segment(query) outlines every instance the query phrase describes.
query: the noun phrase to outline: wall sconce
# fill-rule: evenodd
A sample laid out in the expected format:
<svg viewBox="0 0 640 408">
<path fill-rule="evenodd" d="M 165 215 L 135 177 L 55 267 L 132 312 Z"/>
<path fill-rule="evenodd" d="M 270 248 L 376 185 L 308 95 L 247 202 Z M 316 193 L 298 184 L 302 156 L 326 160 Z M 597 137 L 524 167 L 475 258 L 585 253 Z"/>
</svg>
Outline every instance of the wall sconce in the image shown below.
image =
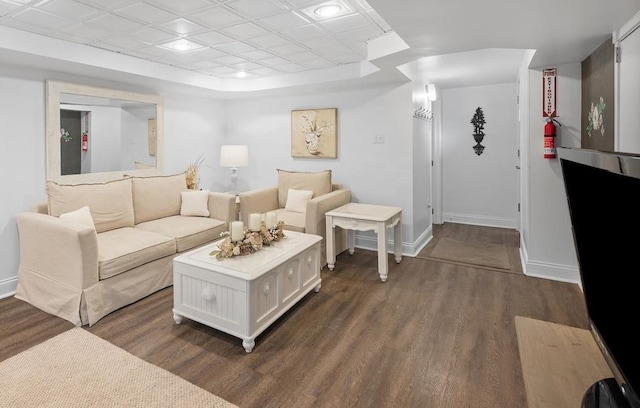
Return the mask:
<svg viewBox="0 0 640 408">
<path fill-rule="evenodd" d="M 245 145 L 222 145 L 220 152 L 220 167 L 231 167 L 231 188 L 230 193 L 236 195 L 238 194 L 237 187 L 237 173 L 238 167 L 243 167 L 248 166 L 248 147 Z"/>
</svg>

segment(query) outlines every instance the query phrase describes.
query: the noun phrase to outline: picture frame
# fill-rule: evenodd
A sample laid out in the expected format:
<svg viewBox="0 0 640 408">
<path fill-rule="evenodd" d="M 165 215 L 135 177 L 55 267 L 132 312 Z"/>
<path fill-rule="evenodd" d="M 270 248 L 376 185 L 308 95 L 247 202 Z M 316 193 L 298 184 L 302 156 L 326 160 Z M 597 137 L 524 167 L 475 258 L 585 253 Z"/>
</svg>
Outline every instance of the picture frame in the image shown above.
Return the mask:
<svg viewBox="0 0 640 408">
<path fill-rule="evenodd" d="M 337 108 L 323 108 L 319 109 L 291 110 L 291 156 L 295 158 L 337 158 Z"/>
</svg>

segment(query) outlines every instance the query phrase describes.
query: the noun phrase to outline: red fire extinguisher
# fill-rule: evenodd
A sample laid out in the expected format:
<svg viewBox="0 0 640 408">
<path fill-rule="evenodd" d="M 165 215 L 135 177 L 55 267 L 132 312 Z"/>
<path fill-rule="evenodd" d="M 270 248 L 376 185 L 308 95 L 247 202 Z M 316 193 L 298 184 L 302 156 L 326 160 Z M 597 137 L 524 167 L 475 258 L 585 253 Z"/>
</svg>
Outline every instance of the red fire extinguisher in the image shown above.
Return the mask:
<svg viewBox="0 0 640 408">
<path fill-rule="evenodd" d="M 85 131 L 82 135 L 81 142 L 81 147 L 82 151 L 87 151 L 88 149 L 88 136 L 86 132 Z"/>
<path fill-rule="evenodd" d="M 555 119 L 548 117 L 544 129 L 544 158 L 556 158 L 555 140 L 556 134 L 556 128 L 554 124 Z"/>
</svg>

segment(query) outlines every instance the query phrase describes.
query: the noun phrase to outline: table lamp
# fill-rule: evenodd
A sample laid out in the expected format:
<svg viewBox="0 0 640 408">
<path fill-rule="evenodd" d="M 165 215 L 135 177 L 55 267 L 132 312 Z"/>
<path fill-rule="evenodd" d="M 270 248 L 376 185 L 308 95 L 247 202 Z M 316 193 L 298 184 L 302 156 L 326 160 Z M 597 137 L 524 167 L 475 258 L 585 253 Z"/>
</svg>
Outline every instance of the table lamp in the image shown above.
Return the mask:
<svg viewBox="0 0 640 408">
<path fill-rule="evenodd" d="M 222 145 L 220 153 L 220 167 L 231 167 L 231 189 L 230 193 L 236 195 L 238 194 L 237 187 L 237 173 L 238 167 L 243 167 L 248 166 L 248 147 L 245 145 Z"/>
</svg>

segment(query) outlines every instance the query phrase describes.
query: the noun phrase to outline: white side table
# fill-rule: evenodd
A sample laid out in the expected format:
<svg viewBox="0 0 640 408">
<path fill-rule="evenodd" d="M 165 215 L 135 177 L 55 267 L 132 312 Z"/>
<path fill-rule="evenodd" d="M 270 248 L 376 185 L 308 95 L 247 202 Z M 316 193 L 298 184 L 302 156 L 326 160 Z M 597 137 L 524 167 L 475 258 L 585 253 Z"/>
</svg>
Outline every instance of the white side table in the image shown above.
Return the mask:
<svg viewBox="0 0 640 408">
<path fill-rule="evenodd" d="M 349 254 L 353 254 L 355 246 L 355 231 L 365 231 L 372 230 L 377 233 L 378 259 L 378 268 L 381 281 L 385 282 L 388 275 L 388 260 L 386 248 L 387 228 L 394 228 L 394 252 L 396 263 L 400 263 L 402 258 L 401 225 L 402 208 L 358 203 L 349 203 L 326 213 L 326 249 L 328 268 L 333 271 L 336 258 L 335 249 L 335 227 L 337 226 L 347 230 Z"/>
</svg>

